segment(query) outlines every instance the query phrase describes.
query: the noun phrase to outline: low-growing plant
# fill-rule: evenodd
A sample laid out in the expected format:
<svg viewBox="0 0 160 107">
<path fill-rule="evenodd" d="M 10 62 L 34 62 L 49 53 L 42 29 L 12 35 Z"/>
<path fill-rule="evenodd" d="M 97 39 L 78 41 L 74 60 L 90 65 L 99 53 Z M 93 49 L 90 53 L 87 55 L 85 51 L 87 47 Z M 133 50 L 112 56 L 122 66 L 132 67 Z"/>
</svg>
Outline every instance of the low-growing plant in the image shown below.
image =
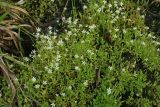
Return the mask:
<svg viewBox="0 0 160 107">
<path fill-rule="evenodd" d="M 155 40 L 154 32 L 149 32 L 149 28 L 144 23 L 144 14 L 140 13 L 141 9 L 135 2 L 133 2 L 122 0 L 120 1 L 112 0 L 108 2 L 104 0 L 100 0 L 98 3 L 94 0 L 87 3 L 89 4 L 83 6 L 83 14 L 80 12 L 79 18 L 75 17 L 63 18 L 63 22 L 69 27 L 65 31 L 59 35 L 55 33 L 56 29 L 49 27 L 49 31 L 48 34 L 40 34 L 40 28 L 35 35 L 37 39 L 36 46 L 37 50 L 33 50 L 29 58 L 24 58 L 24 63 L 29 66 L 20 66 L 16 64 L 12 67 L 13 72 L 20 68 L 21 72 L 17 76 L 17 81 L 20 87 L 17 91 L 17 101 L 14 103 L 20 106 L 39 106 L 46 107 L 50 106 L 55 107 L 77 107 L 75 106 L 82 107 L 90 106 L 97 107 L 142 106 L 146 107 L 159 106 L 160 102 L 159 85 L 159 65 L 160 61 L 159 54 L 159 48 L 156 47 L 160 44 L 160 42 Z M 4 106 L 9 100 L 10 95 L 5 91 L 8 88 L 4 85 L 2 92 L 1 106 Z M 1 83 L 5 85 L 5 82 Z"/>
</svg>

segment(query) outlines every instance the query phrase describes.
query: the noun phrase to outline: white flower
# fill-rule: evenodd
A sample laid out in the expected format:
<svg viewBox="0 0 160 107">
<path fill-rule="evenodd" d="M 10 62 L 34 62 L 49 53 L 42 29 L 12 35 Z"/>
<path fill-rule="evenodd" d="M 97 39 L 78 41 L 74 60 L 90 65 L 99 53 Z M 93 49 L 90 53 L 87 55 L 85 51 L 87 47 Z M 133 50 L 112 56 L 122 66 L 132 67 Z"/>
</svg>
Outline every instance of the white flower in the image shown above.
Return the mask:
<svg viewBox="0 0 160 107">
<path fill-rule="evenodd" d="M 69 86 L 68 89 L 71 90 L 72 90 L 72 86 Z"/>
<path fill-rule="evenodd" d="M 117 35 L 116 34 L 112 37 L 117 38 Z"/>
<path fill-rule="evenodd" d="M 77 104 L 77 101 L 74 102 Z"/>
<path fill-rule="evenodd" d="M 49 26 L 48 29 L 51 30 L 52 30 L 52 26 Z"/>
<path fill-rule="evenodd" d="M 87 63 L 84 61 L 82 61 L 82 64 L 85 65 Z"/>
<path fill-rule="evenodd" d="M 75 66 L 75 70 L 79 70 L 81 69 L 77 66 Z"/>
<path fill-rule="evenodd" d="M 57 44 L 59 46 L 61 46 L 65 43 L 61 40 L 63 39 L 59 40 Z"/>
<path fill-rule="evenodd" d="M 108 4 L 108 7 L 111 8 L 113 6 L 110 4 Z"/>
<path fill-rule="evenodd" d="M 122 71 L 125 72 L 125 69 L 123 67 Z"/>
<path fill-rule="evenodd" d="M 34 77 L 32 77 L 32 82 L 36 82 L 36 78 Z"/>
<path fill-rule="evenodd" d="M 93 25 L 89 26 L 89 30 L 90 28 L 91 30 L 97 27 L 96 26 L 94 23 Z"/>
<path fill-rule="evenodd" d="M 136 30 L 137 28 L 138 27 L 134 27 L 133 30 Z"/>
<path fill-rule="evenodd" d="M 137 11 L 140 11 L 140 8 L 138 6 Z"/>
<path fill-rule="evenodd" d="M 58 97 L 60 95 L 58 94 L 54 94 Z"/>
<path fill-rule="evenodd" d="M 109 70 L 113 70 L 113 67 L 111 66 L 109 66 Z"/>
<path fill-rule="evenodd" d="M 60 64 L 56 62 L 55 65 L 55 67 L 58 67 L 59 65 Z"/>
<path fill-rule="evenodd" d="M 86 33 L 86 31 L 84 30 L 82 30 L 82 33 Z"/>
<path fill-rule="evenodd" d="M 55 70 L 59 70 L 59 67 L 55 67 Z"/>
<path fill-rule="evenodd" d="M 43 85 L 46 85 L 47 83 L 47 81 L 43 81 Z"/>
<path fill-rule="evenodd" d="M 65 93 L 61 93 L 62 96 L 66 96 L 66 94 Z"/>
<path fill-rule="evenodd" d="M 99 8 L 97 11 L 99 14 L 102 10 L 102 8 Z"/>
<path fill-rule="evenodd" d="M 83 41 L 82 39 L 81 43 L 85 43 L 84 39 Z"/>
<path fill-rule="evenodd" d="M 150 28 L 147 26 L 144 28 L 147 30 Z"/>
<path fill-rule="evenodd" d="M 135 41 L 131 40 L 130 39 L 130 43 L 133 43 Z"/>
<path fill-rule="evenodd" d="M 108 87 L 107 92 L 108 95 L 111 94 L 112 89 L 110 87 L 109 89 Z"/>
<path fill-rule="evenodd" d="M 52 103 L 51 106 L 54 107 L 56 106 L 55 103 Z"/>
<path fill-rule="evenodd" d="M 160 42 L 156 42 L 157 45 L 160 45 Z"/>
<path fill-rule="evenodd" d="M 36 89 L 40 88 L 40 86 L 41 85 L 37 84 L 35 86 Z"/>
<path fill-rule="evenodd" d="M 146 45 L 144 41 L 141 42 L 141 43 L 144 47 Z"/>
<path fill-rule="evenodd" d="M 88 80 L 87 80 L 83 83 L 85 85 L 83 86 L 88 86 Z"/>
<path fill-rule="evenodd" d="M 120 10 L 118 10 L 114 11 L 118 14 L 120 13 Z"/>
<path fill-rule="evenodd" d="M 119 2 L 115 1 L 114 0 L 114 4 L 117 4 Z"/>
<path fill-rule="evenodd" d="M 48 69 L 48 73 L 51 74 L 52 72 L 52 70 L 50 69 Z"/>
<path fill-rule="evenodd" d="M 85 4 L 83 7 L 84 10 L 88 8 L 87 7 Z"/>
<path fill-rule="evenodd" d="M 65 21 L 65 17 L 62 17 L 62 21 Z"/>
<path fill-rule="evenodd" d="M 121 17 L 124 19 L 126 19 L 126 16 Z"/>
<path fill-rule="evenodd" d="M 123 6 L 123 2 L 120 2 L 120 6 Z"/>
<path fill-rule="evenodd" d="M 106 0 L 103 0 L 103 3 L 106 4 L 107 3 Z"/>
<path fill-rule="evenodd" d="M 24 59 L 27 63 L 29 60 L 29 58 L 28 57 L 24 57 Z"/>
<path fill-rule="evenodd" d="M 150 34 L 149 32 L 148 37 L 152 37 L 151 32 Z"/>
<path fill-rule="evenodd" d="M 117 32 L 120 30 L 117 28 L 114 30 Z"/>
<path fill-rule="evenodd" d="M 75 57 L 76 59 L 80 57 L 76 54 L 74 57 Z"/>
<path fill-rule="evenodd" d="M 160 52 L 160 48 L 158 48 L 157 51 Z"/>
<path fill-rule="evenodd" d="M 124 35 L 126 32 L 126 30 L 124 28 L 123 31 Z"/>
<path fill-rule="evenodd" d="M 89 53 L 93 52 L 91 50 L 87 50 L 88 54 Z"/>
<path fill-rule="evenodd" d="M 38 31 L 36 32 L 40 32 L 41 30 L 42 29 L 38 27 L 36 30 Z"/>
</svg>

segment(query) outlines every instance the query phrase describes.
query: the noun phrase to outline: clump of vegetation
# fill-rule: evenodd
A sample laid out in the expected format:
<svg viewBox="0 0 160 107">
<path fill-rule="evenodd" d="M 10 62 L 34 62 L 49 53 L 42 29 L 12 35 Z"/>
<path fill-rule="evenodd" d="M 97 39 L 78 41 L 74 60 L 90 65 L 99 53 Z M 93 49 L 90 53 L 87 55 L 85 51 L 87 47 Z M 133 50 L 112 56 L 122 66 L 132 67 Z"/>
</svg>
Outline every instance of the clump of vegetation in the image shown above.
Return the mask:
<svg viewBox="0 0 160 107">
<path fill-rule="evenodd" d="M 156 38 L 153 32 L 150 32 L 144 21 L 144 14 L 138 4 L 134 2 L 122 0 L 118 1 L 114 0 L 108 2 L 104 0 L 100 0 L 98 3 L 93 0 L 83 5 L 83 13 L 77 13 L 73 11 L 73 16 L 66 18 L 62 17 L 63 24 L 67 25 L 67 29 L 64 29 L 65 32 L 58 34 L 56 29 L 50 26 L 47 34 L 42 34 L 40 28 L 37 28 L 37 33 L 35 34 L 36 40 L 36 50 L 33 50 L 29 57 L 24 57 L 23 62 L 23 66 L 16 64 L 8 66 L 15 72 L 19 69 L 16 76 L 16 81 L 17 91 L 16 98 L 12 104 L 18 106 L 42 106 L 46 107 L 50 106 L 54 107 L 69 106 L 73 107 L 80 106 L 108 107 L 131 106 L 143 106 L 148 107 L 155 106 L 159 106 L 160 102 L 159 86 L 160 87 L 159 81 L 160 71 L 159 67 L 160 59 L 159 54 L 160 50 L 158 47 L 160 43 Z M 2 81 L 1 97 L 0 102 L 1 106 L 5 106 L 11 101 L 9 92 L 5 82 Z"/>
</svg>

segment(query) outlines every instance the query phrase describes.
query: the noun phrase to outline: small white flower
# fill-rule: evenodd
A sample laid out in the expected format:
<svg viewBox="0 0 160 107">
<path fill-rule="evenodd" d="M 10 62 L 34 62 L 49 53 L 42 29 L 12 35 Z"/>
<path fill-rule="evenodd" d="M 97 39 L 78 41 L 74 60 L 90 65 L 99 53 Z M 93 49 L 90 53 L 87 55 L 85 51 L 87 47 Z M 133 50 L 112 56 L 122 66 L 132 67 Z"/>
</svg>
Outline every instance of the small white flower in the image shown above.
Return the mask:
<svg viewBox="0 0 160 107">
<path fill-rule="evenodd" d="M 40 86 L 41 85 L 37 84 L 35 86 L 36 89 L 40 88 Z"/>
<path fill-rule="evenodd" d="M 150 34 L 149 32 L 148 37 L 152 37 L 151 32 Z"/>
<path fill-rule="evenodd" d="M 120 13 L 120 10 L 118 10 L 114 11 L 118 14 Z"/>
<path fill-rule="evenodd" d="M 38 31 L 36 32 L 40 32 L 41 30 L 42 29 L 38 27 L 36 30 Z"/>
<path fill-rule="evenodd" d="M 126 32 L 126 30 L 124 28 L 123 31 L 124 35 Z"/>
<path fill-rule="evenodd" d="M 133 30 L 137 30 L 137 27 L 134 27 Z"/>
<path fill-rule="evenodd" d="M 58 94 L 54 94 L 58 97 L 60 95 Z"/>
<path fill-rule="evenodd" d="M 62 17 L 62 21 L 65 21 L 65 17 Z"/>
<path fill-rule="evenodd" d="M 144 15 L 140 16 L 144 19 L 145 16 Z"/>
<path fill-rule="evenodd" d="M 91 53 L 92 51 L 91 50 L 87 50 L 87 53 Z"/>
<path fill-rule="evenodd" d="M 114 30 L 117 32 L 120 30 L 117 28 Z"/>
<path fill-rule="evenodd" d="M 84 10 L 88 8 L 87 7 L 85 4 L 83 7 Z"/>
<path fill-rule="evenodd" d="M 71 33 L 73 32 L 69 31 L 66 33 L 70 36 L 73 34 Z"/>
<path fill-rule="evenodd" d="M 74 57 L 75 57 L 76 59 L 80 57 L 78 55 L 77 53 Z"/>
<path fill-rule="evenodd" d="M 99 8 L 97 11 L 99 14 L 102 10 L 102 8 Z"/>
<path fill-rule="evenodd" d="M 126 19 L 126 16 L 121 17 L 124 19 Z"/>
<path fill-rule="evenodd" d="M 143 45 L 144 47 L 146 45 L 144 41 L 140 43 Z"/>
<path fill-rule="evenodd" d="M 55 103 L 52 103 L 51 106 L 54 107 L 56 106 Z"/>
<path fill-rule="evenodd" d="M 119 2 L 115 1 L 114 0 L 114 4 L 117 4 Z"/>
<path fill-rule="evenodd" d="M 117 35 L 116 34 L 112 37 L 117 38 Z"/>
<path fill-rule="evenodd" d="M 32 77 L 32 82 L 36 82 L 36 78 L 34 77 Z"/>
<path fill-rule="evenodd" d="M 93 25 L 89 26 L 89 30 L 90 28 L 91 30 L 97 27 L 96 26 L 94 23 Z"/>
<path fill-rule="evenodd" d="M 72 86 L 69 86 L 68 89 L 71 90 L 72 90 Z"/>
<path fill-rule="evenodd" d="M 59 70 L 59 67 L 55 67 L 55 70 Z"/>
<path fill-rule="evenodd" d="M 140 11 L 140 8 L 138 6 L 137 11 Z"/>
<path fill-rule="evenodd" d="M 88 80 L 87 80 L 83 83 L 85 85 L 83 86 L 88 86 Z"/>
<path fill-rule="evenodd" d="M 130 43 L 133 43 L 135 41 L 131 40 L 130 39 Z"/>
<path fill-rule="evenodd" d="M 47 85 L 47 81 L 43 81 L 43 85 Z"/>
<path fill-rule="evenodd" d="M 110 4 L 108 4 L 108 7 L 111 8 L 113 6 Z"/>
<path fill-rule="evenodd" d="M 148 58 L 143 59 L 146 61 L 148 61 Z"/>
<path fill-rule="evenodd" d="M 160 42 L 156 42 L 157 45 L 160 45 Z"/>
<path fill-rule="evenodd" d="M 84 61 L 82 61 L 82 65 L 85 65 L 87 63 Z"/>
<path fill-rule="evenodd" d="M 50 69 L 48 69 L 48 73 L 51 74 L 52 72 L 52 70 Z"/>
<path fill-rule="evenodd" d="M 109 88 L 107 90 L 107 94 L 110 95 L 112 90 L 113 89 Z"/>
<path fill-rule="evenodd" d="M 81 69 L 77 66 L 75 66 L 75 70 L 79 70 Z"/>
<path fill-rule="evenodd" d="M 61 40 L 63 39 L 59 40 L 57 44 L 59 46 L 61 46 L 65 43 Z"/>
<path fill-rule="evenodd" d="M 123 6 L 123 2 L 120 2 L 120 6 Z"/>
<path fill-rule="evenodd" d="M 58 67 L 59 65 L 60 64 L 56 62 L 55 65 L 55 67 Z"/>
<path fill-rule="evenodd" d="M 62 96 L 66 96 L 66 94 L 65 93 L 61 93 Z"/>
<path fill-rule="evenodd" d="M 82 39 L 81 43 L 85 43 L 84 39 L 83 41 Z"/>
<path fill-rule="evenodd" d="M 77 104 L 77 101 L 74 102 Z"/>
<path fill-rule="evenodd" d="M 144 28 L 147 30 L 150 28 L 147 26 Z"/>
<path fill-rule="evenodd" d="M 29 58 L 28 57 L 24 57 L 24 59 L 27 63 L 29 60 Z"/>
<path fill-rule="evenodd" d="M 82 33 L 86 33 L 86 31 L 84 30 L 82 30 Z"/>
<path fill-rule="evenodd" d="M 111 66 L 109 66 L 109 70 L 113 70 L 113 67 Z"/>
<path fill-rule="evenodd" d="M 125 69 L 123 67 L 122 71 L 125 72 Z"/>
<path fill-rule="evenodd" d="M 52 30 L 52 26 L 49 26 L 48 29 L 51 30 Z"/>
<path fill-rule="evenodd" d="M 160 48 L 158 48 L 157 51 L 160 52 Z"/>
<path fill-rule="evenodd" d="M 103 3 L 106 4 L 107 3 L 106 0 L 103 0 Z"/>
</svg>

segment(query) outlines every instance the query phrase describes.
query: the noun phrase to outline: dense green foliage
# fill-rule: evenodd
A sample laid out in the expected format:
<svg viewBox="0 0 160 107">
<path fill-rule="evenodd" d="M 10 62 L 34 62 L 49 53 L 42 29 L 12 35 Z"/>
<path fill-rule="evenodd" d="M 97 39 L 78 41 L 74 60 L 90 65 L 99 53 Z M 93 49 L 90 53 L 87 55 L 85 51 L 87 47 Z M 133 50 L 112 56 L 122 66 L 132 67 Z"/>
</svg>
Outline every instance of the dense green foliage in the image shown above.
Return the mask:
<svg viewBox="0 0 160 107">
<path fill-rule="evenodd" d="M 85 107 L 87 106 L 92 107 L 103 107 L 136 106 L 145 107 L 160 106 L 160 86 L 159 82 L 160 78 L 160 59 L 159 54 L 160 50 L 158 47 L 160 43 L 154 33 L 149 31 L 149 29 L 145 24 L 145 15 L 140 7 L 137 3 L 125 0 L 118 1 L 114 0 L 107 2 L 104 0 L 100 0 L 97 4 L 96 0 L 92 0 L 83 5 L 83 13 L 78 13 L 73 11 L 73 16 L 66 18 L 62 16 L 62 23 L 68 27 L 58 35 L 58 30 L 51 27 L 48 28 L 48 34 L 41 34 L 41 29 L 37 27 L 37 33 L 35 34 L 36 40 L 36 50 L 33 50 L 29 57 L 25 57 L 22 61 L 24 61 L 25 66 L 14 64 L 9 67 L 16 73 L 17 78 L 15 81 L 17 88 L 17 98 L 13 104 L 26 107 L 32 106 L 37 107 L 41 106 L 42 107 Z M 1 91 L 0 106 L 7 106 L 10 102 L 10 92 L 5 82 L 3 80 L 0 84 L 2 88 Z"/>
</svg>

